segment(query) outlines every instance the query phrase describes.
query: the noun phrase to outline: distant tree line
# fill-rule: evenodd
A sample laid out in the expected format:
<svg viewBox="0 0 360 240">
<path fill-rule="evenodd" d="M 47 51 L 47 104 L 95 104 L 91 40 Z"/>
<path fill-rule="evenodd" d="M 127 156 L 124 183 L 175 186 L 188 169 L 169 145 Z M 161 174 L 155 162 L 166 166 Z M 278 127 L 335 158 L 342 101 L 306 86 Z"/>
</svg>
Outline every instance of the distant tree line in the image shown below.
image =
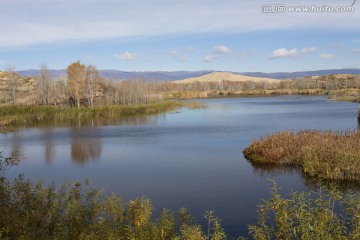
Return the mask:
<svg viewBox="0 0 360 240">
<path fill-rule="evenodd" d="M 33 78 L 22 78 L 16 74 L 14 66 L 6 68 L 7 76 L 7 84 L 0 83 L 0 103 L 13 104 L 66 105 L 75 107 L 86 106 L 91 108 L 95 105 L 128 105 L 148 103 L 162 99 L 169 92 L 200 92 L 225 91 L 235 93 L 253 91 L 280 90 L 316 90 L 327 91 L 347 89 L 360 89 L 360 75 L 332 75 L 317 77 L 309 77 L 293 80 L 284 80 L 276 82 L 259 82 L 249 81 L 239 82 L 223 80 L 218 82 L 203 82 L 181 83 L 153 81 L 134 80 L 112 81 L 102 78 L 94 65 L 85 65 L 78 61 L 70 64 L 67 68 L 67 74 L 56 78 L 51 76 L 51 72 L 45 64 L 42 64 L 40 68 L 40 76 L 35 78 L 35 84 Z"/>
<path fill-rule="evenodd" d="M 265 82 L 267 81 L 259 82 L 249 81 L 239 82 L 223 80 L 218 82 L 200 82 L 186 83 L 160 82 L 156 85 L 159 92 L 176 91 L 239 91 L 266 90 L 273 90 L 288 89 L 303 90 L 307 89 L 328 90 L 355 89 L 359 89 L 360 85 L 360 75 L 327 75 L 329 76 L 299 78 L 295 80 L 283 80 L 276 82 Z"/>
<path fill-rule="evenodd" d="M 52 77 L 51 73 L 46 64 L 42 64 L 40 68 L 40 76 L 36 77 L 33 84 L 26 85 L 26 80 L 34 80 L 33 78 L 21 78 L 15 71 L 15 67 L 8 67 L 6 70 L 6 79 L 7 83 L 0 87 L 0 99 L 1 103 L 16 105 L 21 104 L 56 105 L 67 105 L 75 107 L 85 106 L 92 107 L 95 105 L 128 105 L 148 103 L 161 99 L 160 95 L 156 93 L 155 83 L 146 83 L 140 80 L 114 82 L 101 77 L 95 65 L 85 65 L 78 61 L 70 64 L 67 68 L 67 74 L 56 78 Z"/>
</svg>

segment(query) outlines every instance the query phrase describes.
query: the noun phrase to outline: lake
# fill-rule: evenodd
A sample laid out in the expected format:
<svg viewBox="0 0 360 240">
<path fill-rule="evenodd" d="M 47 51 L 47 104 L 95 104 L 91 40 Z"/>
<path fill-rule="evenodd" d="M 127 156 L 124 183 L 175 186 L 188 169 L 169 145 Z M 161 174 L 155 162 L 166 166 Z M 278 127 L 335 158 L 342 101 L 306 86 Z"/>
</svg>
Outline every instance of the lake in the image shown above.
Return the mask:
<svg viewBox="0 0 360 240">
<path fill-rule="evenodd" d="M 81 123 L 35 126 L 0 135 L 0 149 L 5 157 L 13 151 L 20 151 L 26 158 L 19 167 L 10 169 L 9 177 L 13 178 L 24 171 L 26 177 L 34 180 L 41 178 L 47 183 L 62 184 L 66 177 L 72 180 L 90 179 L 95 187 L 106 189 L 106 193 L 114 192 L 122 196 L 127 200 L 135 197 L 146 196 L 151 199 L 156 210 L 167 208 L 175 210 L 186 206 L 199 223 L 204 223 L 202 215 L 207 210 L 214 210 L 216 215 L 220 218 L 227 233 L 234 235 L 246 235 L 247 225 L 256 222 L 256 205 L 268 197 L 272 184 L 269 179 L 275 180 L 285 193 L 291 189 L 299 191 L 306 190 L 311 187 L 298 172 L 290 169 L 256 169 L 243 157 L 242 150 L 249 145 L 252 139 L 281 130 L 328 129 L 339 130 L 354 129 L 358 127 L 357 116 L 358 104 L 332 101 L 320 96 L 283 96 L 279 97 L 206 99 L 199 101 L 208 103 L 209 107 L 205 109 L 182 109 L 162 114 L 129 118 L 121 121 L 108 121 L 102 124 L 89 121 L 85 124 Z"/>
</svg>

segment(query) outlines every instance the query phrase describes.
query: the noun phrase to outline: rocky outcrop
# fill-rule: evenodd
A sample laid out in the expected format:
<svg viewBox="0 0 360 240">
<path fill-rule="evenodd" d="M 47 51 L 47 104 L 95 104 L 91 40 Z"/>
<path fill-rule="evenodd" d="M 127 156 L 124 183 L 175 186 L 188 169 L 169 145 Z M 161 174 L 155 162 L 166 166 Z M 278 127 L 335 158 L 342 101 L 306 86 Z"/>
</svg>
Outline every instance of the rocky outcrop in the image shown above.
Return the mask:
<svg viewBox="0 0 360 240">
<path fill-rule="evenodd" d="M 27 104 L 34 103 L 36 96 L 36 92 L 35 88 L 36 80 L 35 78 L 27 77 L 22 77 L 15 73 L 3 72 L 0 71 L 0 104 L 5 105 L 10 104 L 12 97 L 11 98 L 13 87 L 16 91 L 16 104 Z"/>
</svg>

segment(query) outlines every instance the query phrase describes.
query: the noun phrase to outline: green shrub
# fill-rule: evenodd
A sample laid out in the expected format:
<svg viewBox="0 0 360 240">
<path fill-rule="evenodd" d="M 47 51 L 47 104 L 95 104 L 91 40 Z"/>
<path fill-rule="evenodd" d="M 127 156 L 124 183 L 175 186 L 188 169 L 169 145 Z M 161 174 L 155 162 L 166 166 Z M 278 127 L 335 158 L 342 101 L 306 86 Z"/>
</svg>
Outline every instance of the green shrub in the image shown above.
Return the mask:
<svg viewBox="0 0 360 240">
<path fill-rule="evenodd" d="M 158 219 L 154 219 L 152 202 L 145 197 L 130 200 L 127 204 L 120 196 L 113 194 L 107 197 L 103 196 L 102 191 L 91 188 L 88 183 L 72 182 L 68 181 L 57 190 L 54 185 L 46 186 L 41 182 L 33 183 L 27 180 L 21 175 L 12 181 L 8 180 L 5 175 L 9 168 L 18 164 L 18 160 L 14 158 L 3 158 L 0 153 L 0 178 L 1 182 L 0 193 L 0 239 L 203 239 L 204 233 L 200 226 L 193 224 L 191 216 L 185 208 L 180 209 L 179 214 L 163 208 Z M 221 230 L 220 221 L 211 219 L 210 232 L 213 236 L 217 236 Z M 221 238 L 212 237 L 211 239 L 220 240 Z"/>
<path fill-rule="evenodd" d="M 261 240 L 268 239 L 303 239 L 307 240 L 318 239 L 359 239 L 360 235 L 360 198 L 359 194 L 346 194 L 342 193 L 334 186 L 328 188 L 320 187 L 316 191 L 302 192 L 292 192 L 285 199 L 279 192 L 279 188 L 274 184 L 271 195 L 271 198 L 259 205 L 258 210 L 258 223 L 249 226 L 249 232 L 253 239 Z"/>
</svg>

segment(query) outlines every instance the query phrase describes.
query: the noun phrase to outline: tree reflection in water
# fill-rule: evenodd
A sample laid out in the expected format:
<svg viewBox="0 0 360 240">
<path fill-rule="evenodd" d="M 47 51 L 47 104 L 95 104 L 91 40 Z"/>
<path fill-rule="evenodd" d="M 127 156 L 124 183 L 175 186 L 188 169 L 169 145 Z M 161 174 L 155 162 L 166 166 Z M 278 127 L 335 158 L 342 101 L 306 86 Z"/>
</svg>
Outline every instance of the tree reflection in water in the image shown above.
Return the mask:
<svg viewBox="0 0 360 240">
<path fill-rule="evenodd" d="M 87 161 L 92 160 L 96 161 L 100 159 L 101 153 L 101 141 L 96 137 L 98 130 L 95 128 L 91 128 L 91 132 L 93 136 L 88 137 L 90 138 L 86 138 L 82 137 L 82 138 L 75 137 L 81 134 L 82 132 L 87 131 L 86 128 L 72 128 L 71 130 L 73 136 L 71 142 L 71 153 L 72 161 L 75 163 L 79 164 L 84 165 Z"/>
</svg>

